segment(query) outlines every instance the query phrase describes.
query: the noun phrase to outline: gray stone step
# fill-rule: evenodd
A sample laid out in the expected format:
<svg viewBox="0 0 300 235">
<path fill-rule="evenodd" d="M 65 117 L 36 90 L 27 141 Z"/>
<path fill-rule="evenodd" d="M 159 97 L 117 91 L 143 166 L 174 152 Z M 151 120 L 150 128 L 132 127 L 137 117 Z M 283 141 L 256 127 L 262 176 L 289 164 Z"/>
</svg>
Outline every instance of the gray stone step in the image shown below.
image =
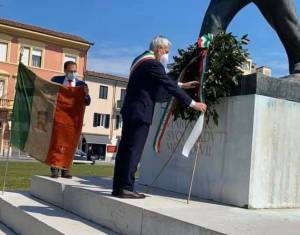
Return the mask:
<svg viewBox="0 0 300 235">
<path fill-rule="evenodd" d="M 66 179 L 52 179 L 48 177 L 35 176 L 32 180 L 31 193 L 43 200 L 50 202 L 96 223 L 104 226 L 118 233 L 126 235 L 217 235 L 221 234 L 240 235 L 263 235 L 267 234 L 278 235 L 299 235 L 300 227 L 300 209 L 262 210 L 249 210 L 226 205 L 217 204 L 207 201 L 193 201 L 189 204 L 186 203 L 186 196 L 161 190 L 152 190 L 146 199 L 137 200 L 123 199 L 116 198 L 111 196 L 111 179 L 94 177 Z"/>
<path fill-rule="evenodd" d="M 104 228 L 87 221 L 73 214 L 35 198 L 28 193 L 19 193 L 7 192 L 2 196 L 0 198 L 0 220 L 18 234 L 25 235 L 56 235 L 67 234 L 72 235 L 76 234 L 83 235 L 113 235 L 114 233 Z"/>
<path fill-rule="evenodd" d="M 14 235 L 16 234 L 12 231 L 10 229 L 0 222 L 0 235 Z"/>
</svg>

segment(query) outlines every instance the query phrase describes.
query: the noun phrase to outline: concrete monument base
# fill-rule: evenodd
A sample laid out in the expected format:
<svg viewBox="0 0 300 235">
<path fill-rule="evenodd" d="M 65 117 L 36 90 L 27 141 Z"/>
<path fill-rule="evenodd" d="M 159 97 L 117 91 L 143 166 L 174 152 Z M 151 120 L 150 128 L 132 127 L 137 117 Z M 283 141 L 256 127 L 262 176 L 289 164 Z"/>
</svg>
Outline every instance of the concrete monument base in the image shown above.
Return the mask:
<svg viewBox="0 0 300 235">
<path fill-rule="evenodd" d="M 300 144 L 300 103 L 293 101 L 254 94 L 224 98 L 217 109 L 220 116 L 218 128 L 214 124 L 206 125 L 200 139 L 200 146 L 198 164 L 195 175 L 192 195 L 202 198 L 246 208 L 291 208 L 300 207 L 300 152 L 298 148 Z M 163 140 L 160 154 L 155 153 L 152 146 L 153 140 L 162 111 L 162 105 L 157 103 L 153 122 L 143 155 L 140 180 L 141 184 L 150 184 L 158 173 L 174 149 L 184 130 L 185 124 L 181 119 L 171 123 Z M 192 127 L 189 128 L 178 147 L 172 160 L 155 185 L 157 187 L 182 193 L 187 193 L 191 177 L 196 149 L 194 148 L 189 158 L 181 156 L 182 147 Z"/>
<path fill-rule="evenodd" d="M 64 234 L 71 235 L 75 234 L 92 235 L 114 235 L 118 234 L 127 235 L 252 235 L 263 235 L 267 234 L 278 235 L 286 234 L 291 235 L 299 235 L 300 223 L 300 209 L 289 209 L 279 210 L 275 209 L 261 210 L 250 210 L 208 202 L 204 200 L 192 200 L 187 205 L 185 195 L 158 189 L 154 190 L 143 200 L 122 199 L 111 196 L 112 180 L 107 178 L 88 177 L 68 179 L 51 179 L 50 177 L 34 176 L 32 180 L 30 193 L 8 192 L 0 196 L 0 220 L 18 234 L 27 235 L 60 235 Z M 146 189 L 138 185 L 137 190 L 142 192 Z"/>
</svg>

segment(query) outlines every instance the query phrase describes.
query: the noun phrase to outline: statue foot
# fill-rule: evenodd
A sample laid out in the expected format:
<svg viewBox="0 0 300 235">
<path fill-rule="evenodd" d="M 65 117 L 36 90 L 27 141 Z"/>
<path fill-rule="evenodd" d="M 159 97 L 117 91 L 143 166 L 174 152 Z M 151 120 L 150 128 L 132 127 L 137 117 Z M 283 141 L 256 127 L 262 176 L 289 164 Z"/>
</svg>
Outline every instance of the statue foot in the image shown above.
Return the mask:
<svg viewBox="0 0 300 235">
<path fill-rule="evenodd" d="M 281 79 L 288 79 L 299 80 L 300 82 L 300 71 L 299 73 L 295 73 L 282 77 L 279 78 Z"/>
<path fill-rule="evenodd" d="M 294 65 L 290 67 L 290 71 L 291 71 L 290 75 L 288 75 L 280 78 L 283 79 L 293 79 L 300 80 L 300 63 L 298 63 L 294 64 Z"/>
<path fill-rule="evenodd" d="M 300 63 L 296 63 L 291 67 L 290 72 L 291 70 L 291 74 L 300 74 Z"/>
</svg>

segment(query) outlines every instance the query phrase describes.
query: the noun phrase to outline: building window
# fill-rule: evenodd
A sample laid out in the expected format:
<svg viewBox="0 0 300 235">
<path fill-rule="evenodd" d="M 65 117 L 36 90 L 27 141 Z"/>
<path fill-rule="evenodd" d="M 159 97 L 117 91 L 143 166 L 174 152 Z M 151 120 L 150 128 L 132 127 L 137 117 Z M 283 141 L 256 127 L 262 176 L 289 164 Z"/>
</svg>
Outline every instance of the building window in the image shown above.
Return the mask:
<svg viewBox="0 0 300 235">
<path fill-rule="evenodd" d="M 126 89 L 121 89 L 120 99 L 118 100 L 117 101 L 117 109 L 121 109 L 126 95 Z"/>
<path fill-rule="evenodd" d="M 7 43 L 0 42 L 0 61 L 5 62 L 7 61 L 7 57 L 8 45 Z"/>
<path fill-rule="evenodd" d="M 96 127 L 100 125 L 100 114 L 96 113 L 94 113 L 93 126 L 94 127 Z"/>
<path fill-rule="evenodd" d="M 98 127 L 98 126 L 106 128 L 109 128 L 110 122 L 110 115 L 106 114 L 104 114 L 94 113 L 93 127 Z"/>
<path fill-rule="evenodd" d="M 42 59 L 43 49 L 34 48 L 27 46 L 22 46 L 21 49 L 21 61 L 24 65 L 29 66 L 31 66 L 41 68 L 42 66 Z"/>
<path fill-rule="evenodd" d="M 120 100 L 123 101 L 124 101 L 126 93 L 126 89 L 121 89 L 121 95 Z"/>
<path fill-rule="evenodd" d="M 101 84 L 100 88 L 99 97 L 101 99 L 107 99 L 108 93 L 108 87 L 106 86 L 102 86 Z"/>
<path fill-rule="evenodd" d="M 0 98 L 4 98 L 4 93 L 5 89 L 4 91 L 5 87 L 5 81 L 4 80 L 0 80 Z"/>
<path fill-rule="evenodd" d="M 65 54 L 64 57 L 64 63 L 68 61 L 72 61 L 76 63 L 76 56 Z"/>
<path fill-rule="evenodd" d="M 109 128 L 110 122 L 110 115 L 102 114 L 101 117 L 102 121 L 100 126 L 102 127 Z"/>
<path fill-rule="evenodd" d="M 22 57 L 21 56 L 21 61 L 24 65 L 29 66 L 30 52 L 30 48 L 28 47 L 22 47 L 21 51 Z"/>
<path fill-rule="evenodd" d="M 38 49 L 33 49 L 32 52 L 32 66 L 41 68 L 42 60 L 42 50 Z"/>
<path fill-rule="evenodd" d="M 116 126 L 115 124 L 116 128 L 117 129 L 123 128 L 122 127 L 123 123 L 122 119 L 120 115 L 117 115 L 116 118 Z"/>
</svg>

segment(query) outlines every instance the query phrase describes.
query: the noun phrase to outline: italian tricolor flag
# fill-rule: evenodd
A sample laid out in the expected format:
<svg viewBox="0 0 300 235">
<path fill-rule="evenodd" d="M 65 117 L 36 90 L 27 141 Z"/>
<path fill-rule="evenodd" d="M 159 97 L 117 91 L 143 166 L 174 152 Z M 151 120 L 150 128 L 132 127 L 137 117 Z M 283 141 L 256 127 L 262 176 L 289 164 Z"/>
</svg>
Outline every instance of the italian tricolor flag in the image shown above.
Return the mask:
<svg viewBox="0 0 300 235">
<path fill-rule="evenodd" d="M 19 66 L 16 87 L 16 93 L 14 103 L 12 118 L 11 141 L 11 145 L 27 153 L 31 156 L 40 161 L 49 165 L 65 169 L 69 169 L 72 163 L 73 157 L 80 138 L 85 108 L 84 99 L 84 91 L 82 87 L 67 88 L 59 84 L 40 78 L 20 62 Z"/>
</svg>

